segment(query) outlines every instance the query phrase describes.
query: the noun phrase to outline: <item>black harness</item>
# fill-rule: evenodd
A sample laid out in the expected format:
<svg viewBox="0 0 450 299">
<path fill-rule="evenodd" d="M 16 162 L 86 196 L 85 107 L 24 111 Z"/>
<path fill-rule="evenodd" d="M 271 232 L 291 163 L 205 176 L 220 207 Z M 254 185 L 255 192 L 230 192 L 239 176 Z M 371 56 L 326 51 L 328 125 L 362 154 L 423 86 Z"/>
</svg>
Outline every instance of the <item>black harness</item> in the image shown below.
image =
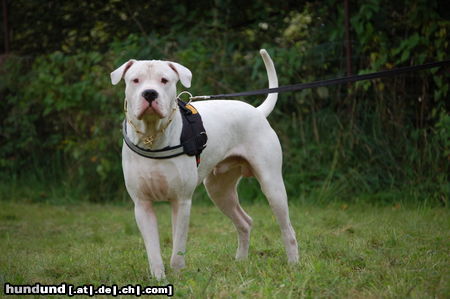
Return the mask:
<svg viewBox="0 0 450 299">
<path fill-rule="evenodd" d="M 185 154 L 196 157 L 197 167 L 200 163 L 200 154 L 206 146 L 207 140 L 207 135 L 200 115 L 196 109 L 193 106 L 178 99 L 178 104 L 182 119 L 183 124 L 182 131 L 180 138 L 180 144 L 176 146 L 169 146 L 159 150 L 155 150 L 145 149 L 133 144 L 127 136 L 126 129 L 126 119 L 123 123 L 123 138 L 128 147 L 135 153 L 144 157 L 155 159 L 166 159 Z"/>
</svg>

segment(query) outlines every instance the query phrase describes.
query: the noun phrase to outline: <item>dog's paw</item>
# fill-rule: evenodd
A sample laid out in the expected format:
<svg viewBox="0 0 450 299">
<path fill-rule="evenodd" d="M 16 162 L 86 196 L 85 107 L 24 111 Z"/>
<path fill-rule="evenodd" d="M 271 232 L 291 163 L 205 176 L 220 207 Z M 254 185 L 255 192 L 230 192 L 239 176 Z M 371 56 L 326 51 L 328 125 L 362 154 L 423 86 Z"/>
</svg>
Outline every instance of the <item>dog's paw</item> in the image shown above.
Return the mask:
<svg viewBox="0 0 450 299">
<path fill-rule="evenodd" d="M 176 255 L 172 256 L 170 264 L 172 269 L 177 270 L 184 268 L 185 268 L 185 261 L 184 256 L 180 255 Z"/>
<path fill-rule="evenodd" d="M 299 262 L 299 254 L 297 253 L 291 256 L 288 256 L 288 264 L 291 265 L 297 265 Z"/>
<path fill-rule="evenodd" d="M 235 257 L 235 260 L 238 261 L 243 261 L 248 259 L 248 254 L 243 254 L 237 253 Z"/>
<path fill-rule="evenodd" d="M 156 279 L 156 280 L 160 281 L 165 279 L 166 277 L 164 271 L 160 272 L 158 272 L 153 275 Z"/>
<path fill-rule="evenodd" d="M 153 276 L 156 280 L 160 281 L 165 279 L 165 277 L 166 279 L 165 272 L 164 268 L 160 269 L 153 269 L 151 270 L 152 278 Z"/>
</svg>

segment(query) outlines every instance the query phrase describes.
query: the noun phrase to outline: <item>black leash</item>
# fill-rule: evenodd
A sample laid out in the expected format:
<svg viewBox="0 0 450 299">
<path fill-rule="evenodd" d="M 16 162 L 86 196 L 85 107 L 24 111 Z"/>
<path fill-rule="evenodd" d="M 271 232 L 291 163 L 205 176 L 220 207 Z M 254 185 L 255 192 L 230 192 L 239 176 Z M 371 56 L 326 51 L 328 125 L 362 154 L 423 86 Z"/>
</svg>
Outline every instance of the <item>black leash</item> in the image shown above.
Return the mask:
<svg viewBox="0 0 450 299">
<path fill-rule="evenodd" d="M 385 71 L 376 72 L 368 74 L 356 75 L 333 79 L 298 84 L 288 85 L 275 88 L 270 88 L 244 92 L 203 96 L 197 96 L 191 97 L 191 100 L 204 99 L 213 99 L 245 96 L 256 95 L 260 95 L 272 93 L 279 93 L 302 90 L 304 89 L 313 88 L 346 83 L 385 77 L 394 76 L 402 73 L 418 71 L 448 65 L 450 64 L 450 60 L 444 60 L 446 61 L 434 62 L 420 65 L 403 67 Z"/>
</svg>

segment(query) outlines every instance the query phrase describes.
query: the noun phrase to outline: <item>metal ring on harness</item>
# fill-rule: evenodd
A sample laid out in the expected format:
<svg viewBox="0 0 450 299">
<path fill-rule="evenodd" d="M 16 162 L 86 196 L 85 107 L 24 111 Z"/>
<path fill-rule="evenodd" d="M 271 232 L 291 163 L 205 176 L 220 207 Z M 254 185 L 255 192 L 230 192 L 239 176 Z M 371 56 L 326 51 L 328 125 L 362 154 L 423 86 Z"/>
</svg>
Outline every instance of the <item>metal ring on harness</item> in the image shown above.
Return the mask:
<svg viewBox="0 0 450 299">
<path fill-rule="evenodd" d="M 177 98 L 181 100 L 180 96 L 183 94 L 188 94 L 189 96 L 189 102 L 188 100 L 187 104 L 190 104 L 192 100 L 193 96 L 190 92 L 186 91 L 183 91 L 179 94 L 178 94 Z"/>
</svg>

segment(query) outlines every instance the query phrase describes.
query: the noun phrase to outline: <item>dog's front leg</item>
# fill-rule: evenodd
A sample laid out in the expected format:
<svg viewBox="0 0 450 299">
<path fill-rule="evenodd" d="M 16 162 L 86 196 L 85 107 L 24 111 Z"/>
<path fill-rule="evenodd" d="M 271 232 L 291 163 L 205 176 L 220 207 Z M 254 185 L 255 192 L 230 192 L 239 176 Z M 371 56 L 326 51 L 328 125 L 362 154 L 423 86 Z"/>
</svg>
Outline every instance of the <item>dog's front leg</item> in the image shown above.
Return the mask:
<svg viewBox="0 0 450 299">
<path fill-rule="evenodd" d="M 191 204 L 191 199 L 183 199 L 179 200 L 176 200 L 171 203 L 172 207 L 172 221 L 173 243 L 173 249 L 171 259 L 171 267 L 177 270 L 185 267 L 185 259 L 186 245 L 189 223 Z"/>
<path fill-rule="evenodd" d="M 149 261 L 150 270 L 152 275 L 158 280 L 165 279 L 165 273 L 164 266 L 161 255 L 158 227 L 156 215 L 154 211 L 153 205 L 151 201 L 137 200 L 135 202 L 135 216 L 137 224 L 144 240 L 145 245 Z"/>
</svg>

